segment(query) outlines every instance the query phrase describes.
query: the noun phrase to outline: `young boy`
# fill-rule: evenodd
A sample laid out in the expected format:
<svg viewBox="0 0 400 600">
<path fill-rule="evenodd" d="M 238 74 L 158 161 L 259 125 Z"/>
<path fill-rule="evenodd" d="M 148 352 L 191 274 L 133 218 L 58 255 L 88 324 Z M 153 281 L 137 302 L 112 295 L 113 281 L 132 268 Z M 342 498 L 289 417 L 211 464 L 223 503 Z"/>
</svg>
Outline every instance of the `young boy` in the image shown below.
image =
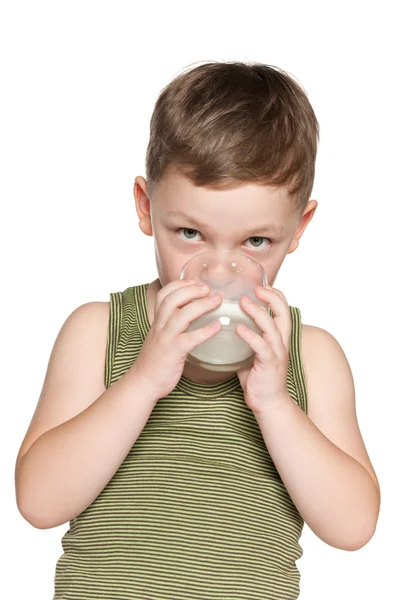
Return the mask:
<svg viewBox="0 0 400 600">
<path fill-rule="evenodd" d="M 224 599 L 293 600 L 300 595 L 300 576 L 296 562 L 303 554 L 299 539 L 305 522 L 327 544 L 345 550 L 358 550 L 373 537 L 380 508 L 380 487 L 358 428 L 351 371 L 341 347 L 332 335 L 320 328 L 302 324 L 300 310 L 288 305 L 283 292 L 272 287 L 286 255 L 294 251 L 318 204 L 310 199 L 320 127 L 305 92 L 287 73 L 273 66 L 235 62 L 206 63 L 179 75 L 162 91 L 154 110 L 146 162 L 147 179 L 136 177 L 134 193 L 141 231 L 154 237 L 158 279 L 110 295 L 110 302 L 90 302 L 77 308 L 66 320 L 55 342 L 38 405 L 15 464 L 17 506 L 25 519 L 39 529 L 71 523 L 62 540 L 63 553 L 56 566 L 54 599 Z M 214 301 L 194 283 L 179 279 L 182 266 L 197 253 L 217 249 L 241 250 L 262 264 L 270 285 L 254 291 L 271 313 L 241 297 L 240 304 L 262 330 L 262 336 L 238 327 L 236 333 L 254 349 L 254 366 L 234 373 L 209 372 L 186 362 L 187 354 L 196 346 L 219 332 L 220 324 L 186 332 L 189 322 L 220 304 L 220 294 Z"/>
</svg>

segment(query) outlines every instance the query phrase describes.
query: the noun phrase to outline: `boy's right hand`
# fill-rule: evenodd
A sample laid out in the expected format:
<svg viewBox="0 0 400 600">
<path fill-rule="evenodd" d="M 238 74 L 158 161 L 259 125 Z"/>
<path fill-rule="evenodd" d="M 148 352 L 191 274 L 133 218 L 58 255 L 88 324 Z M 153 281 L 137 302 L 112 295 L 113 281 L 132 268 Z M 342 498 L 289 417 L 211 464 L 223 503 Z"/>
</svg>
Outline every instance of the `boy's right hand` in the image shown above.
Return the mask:
<svg viewBox="0 0 400 600">
<path fill-rule="evenodd" d="M 187 356 L 194 348 L 220 331 L 221 327 L 220 322 L 214 330 L 211 323 L 203 327 L 189 332 L 185 332 L 192 321 L 209 311 L 215 309 L 222 302 L 222 297 L 219 293 L 215 301 L 209 298 L 210 288 L 202 291 L 199 285 L 181 279 L 171 281 L 157 292 L 154 312 L 154 319 L 138 356 L 132 367 L 133 371 L 137 373 L 142 381 L 146 381 L 153 392 L 155 401 L 169 394 L 176 386 L 182 374 Z"/>
</svg>

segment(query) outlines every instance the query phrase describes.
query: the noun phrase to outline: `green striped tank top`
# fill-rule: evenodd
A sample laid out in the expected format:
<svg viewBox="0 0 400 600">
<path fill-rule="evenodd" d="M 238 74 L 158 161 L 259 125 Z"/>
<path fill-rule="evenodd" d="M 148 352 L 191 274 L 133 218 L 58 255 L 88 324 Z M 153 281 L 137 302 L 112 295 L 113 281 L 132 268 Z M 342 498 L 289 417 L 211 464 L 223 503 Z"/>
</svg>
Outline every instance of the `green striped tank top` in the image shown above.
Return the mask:
<svg viewBox="0 0 400 600">
<path fill-rule="evenodd" d="M 300 590 L 300 575 L 295 562 L 304 554 L 299 542 L 304 522 L 289 495 L 268 452 L 256 419 L 245 403 L 242 387 L 236 374 L 223 383 L 201 384 L 182 376 L 174 390 L 166 397 L 159 399 L 140 435 L 113 477 L 91 505 L 69 523 L 69 528 L 62 538 L 63 553 L 56 563 L 54 600 L 293 600 L 298 598 Z M 105 369 L 105 386 L 109 387 L 123 375 L 137 358 L 150 327 L 145 283 L 110 295 L 110 318 Z M 292 327 L 287 386 L 291 398 L 307 413 L 307 399 L 304 372 L 300 354 L 301 314 L 298 308 L 290 306 Z"/>
</svg>

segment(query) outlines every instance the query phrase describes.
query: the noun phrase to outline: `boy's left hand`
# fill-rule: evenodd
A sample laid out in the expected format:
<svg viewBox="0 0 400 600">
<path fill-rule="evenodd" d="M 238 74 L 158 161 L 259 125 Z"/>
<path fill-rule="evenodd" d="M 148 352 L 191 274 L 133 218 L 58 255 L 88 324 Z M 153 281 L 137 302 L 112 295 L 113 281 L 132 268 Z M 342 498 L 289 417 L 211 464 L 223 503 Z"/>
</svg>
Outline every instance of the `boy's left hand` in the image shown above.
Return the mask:
<svg viewBox="0 0 400 600">
<path fill-rule="evenodd" d="M 256 297 L 270 307 L 275 317 L 270 316 L 266 309 L 253 302 L 249 304 L 244 300 L 248 297 L 244 295 L 240 300 L 240 306 L 255 322 L 262 332 L 262 336 L 250 330 L 243 331 L 239 324 L 236 329 L 237 333 L 255 352 L 253 367 L 238 369 L 237 374 L 244 392 L 245 403 L 255 413 L 265 410 L 288 396 L 287 385 L 287 372 L 292 324 L 291 319 L 290 308 L 283 293 L 269 286 L 255 286 L 254 291 Z"/>
</svg>

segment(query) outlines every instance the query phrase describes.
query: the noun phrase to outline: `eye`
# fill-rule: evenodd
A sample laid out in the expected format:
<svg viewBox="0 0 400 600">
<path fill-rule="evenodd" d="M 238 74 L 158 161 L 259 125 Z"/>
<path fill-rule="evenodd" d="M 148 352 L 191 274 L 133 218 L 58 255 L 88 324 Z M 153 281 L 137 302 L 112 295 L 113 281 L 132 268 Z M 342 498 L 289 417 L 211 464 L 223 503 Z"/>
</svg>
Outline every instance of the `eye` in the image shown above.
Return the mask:
<svg viewBox="0 0 400 600">
<path fill-rule="evenodd" d="M 196 234 L 201 235 L 199 231 L 192 228 L 181 227 L 176 230 L 178 241 L 185 243 L 185 242 L 189 242 L 194 240 Z M 256 240 L 256 245 L 251 245 L 251 249 L 256 250 L 263 250 L 267 249 L 272 242 L 270 238 L 259 236 L 252 236 L 247 240 Z M 262 245 L 263 240 L 269 241 L 267 245 Z M 181 231 L 184 235 L 183 239 L 180 235 Z M 190 232 L 187 237 L 186 232 Z"/>
<path fill-rule="evenodd" d="M 200 233 L 196 230 L 191 228 L 187 228 L 183 227 L 176 230 L 178 234 L 178 240 L 182 242 L 193 240 L 193 237 L 191 237 L 190 234 L 188 239 L 185 235 L 185 239 L 182 239 L 179 234 L 180 231 L 185 232 L 191 232 Z"/>
<path fill-rule="evenodd" d="M 247 239 L 249 240 L 256 240 L 256 245 L 252 245 L 251 248 L 254 249 L 259 249 L 263 250 L 267 248 L 272 242 L 273 241 L 269 238 L 258 236 L 252 236 Z M 263 240 L 267 240 L 268 241 L 268 245 L 266 246 L 262 246 L 262 242 Z"/>
</svg>

